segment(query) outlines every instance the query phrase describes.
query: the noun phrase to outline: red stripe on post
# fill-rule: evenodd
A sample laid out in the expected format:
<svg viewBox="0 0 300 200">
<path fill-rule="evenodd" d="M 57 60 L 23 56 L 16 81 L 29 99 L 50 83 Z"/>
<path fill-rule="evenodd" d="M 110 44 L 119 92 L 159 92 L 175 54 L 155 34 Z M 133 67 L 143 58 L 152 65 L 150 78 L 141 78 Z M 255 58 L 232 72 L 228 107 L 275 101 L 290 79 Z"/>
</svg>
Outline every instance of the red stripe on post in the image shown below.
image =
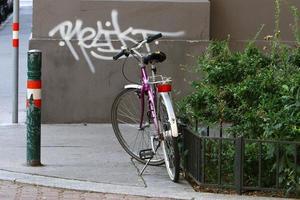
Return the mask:
<svg viewBox="0 0 300 200">
<path fill-rule="evenodd" d="M 38 100 L 34 100 L 34 106 L 38 108 L 41 108 L 41 102 L 42 104 L 41 99 L 36 99 Z M 27 109 L 29 106 L 29 99 L 27 99 L 26 104 Z"/>
<path fill-rule="evenodd" d="M 41 89 L 42 86 L 41 81 L 42 80 L 28 80 L 27 83 L 27 88 L 30 89 Z"/>
<path fill-rule="evenodd" d="M 13 39 L 13 47 L 19 47 L 19 39 Z"/>
<path fill-rule="evenodd" d="M 13 31 L 19 31 L 20 28 L 19 23 L 13 23 L 12 27 L 13 29 Z"/>
</svg>

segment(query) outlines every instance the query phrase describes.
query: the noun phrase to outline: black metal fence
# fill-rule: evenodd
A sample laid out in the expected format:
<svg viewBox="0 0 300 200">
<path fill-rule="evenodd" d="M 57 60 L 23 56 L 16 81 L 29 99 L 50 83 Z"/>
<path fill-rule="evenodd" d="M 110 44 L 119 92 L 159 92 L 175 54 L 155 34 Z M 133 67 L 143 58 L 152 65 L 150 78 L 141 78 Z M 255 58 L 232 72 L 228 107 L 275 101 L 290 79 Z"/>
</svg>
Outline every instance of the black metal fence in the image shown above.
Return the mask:
<svg viewBox="0 0 300 200">
<path fill-rule="evenodd" d="M 274 141 L 245 139 L 242 137 L 236 138 L 206 137 L 200 136 L 186 127 L 180 127 L 183 134 L 183 147 L 182 156 L 183 166 L 187 174 L 195 180 L 199 184 L 205 186 L 214 186 L 222 188 L 226 188 L 235 189 L 239 195 L 244 191 L 252 190 L 259 191 L 281 191 L 287 187 L 287 182 L 292 178 L 288 176 L 293 176 L 294 180 L 298 181 L 300 170 L 300 142 Z"/>
</svg>

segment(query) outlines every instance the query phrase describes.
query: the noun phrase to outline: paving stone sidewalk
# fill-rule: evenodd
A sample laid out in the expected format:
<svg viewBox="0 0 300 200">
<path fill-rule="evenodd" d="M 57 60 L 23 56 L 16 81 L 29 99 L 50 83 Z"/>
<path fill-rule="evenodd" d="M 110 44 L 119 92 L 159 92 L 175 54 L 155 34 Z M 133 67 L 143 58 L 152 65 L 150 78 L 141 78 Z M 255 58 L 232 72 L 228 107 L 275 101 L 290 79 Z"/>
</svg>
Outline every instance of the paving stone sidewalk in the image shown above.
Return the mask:
<svg viewBox="0 0 300 200">
<path fill-rule="evenodd" d="M 114 194 L 106 193 L 100 193 L 81 191 L 77 191 L 62 189 L 38 186 L 27 184 L 16 183 L 8 181 L 0 181 L 0 199 L 3 200 L 103 200 L 113 200 L 117 199 L 132 200 L 153 200 L 158 198 L 151 198 L 139 196 L 127 195 Z M 169 198 L 159 198 L 165 200 L 169 200 Z"/>
</svg>

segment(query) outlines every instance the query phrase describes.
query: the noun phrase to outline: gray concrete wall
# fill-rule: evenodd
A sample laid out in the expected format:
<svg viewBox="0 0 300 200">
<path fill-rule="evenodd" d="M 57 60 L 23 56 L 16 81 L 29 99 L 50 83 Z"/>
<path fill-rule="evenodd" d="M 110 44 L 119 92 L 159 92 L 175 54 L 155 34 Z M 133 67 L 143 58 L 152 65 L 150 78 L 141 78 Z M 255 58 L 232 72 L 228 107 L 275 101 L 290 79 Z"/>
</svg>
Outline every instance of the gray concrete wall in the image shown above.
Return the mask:
<svg viewBox="0 0 300 200">
<path fill-rule="evenodd" d="M 226 39 L 229 34 L 233 42 L 238 43 L 243 43 L 253 38 L 263 23 L 265 25 L 264 29 L 262 32 L 258 40 L 263 40 L 263 37 L 267 35 L 271 35 L 274 33 L 275 13 L 275 0 L 211 0 L 211 39 Z M 291 29 L 291 25 L 293 22 L 293 17 L 290 11 L 290 6 L 293 5 L 300 9 L 300 0 L 281 0 L 280 26 L 282 39 L 286 41 L 295 41 Z"/>
<path fill-rule="evenodd" d="M 151 43 L 150 47 L 152 51 L 159 49 L 167 53 L 168 58 L 166 62 L 160 65 L 159 70 L 162 74 L 173 77 L 176 94 L 180 96 L 187 92 L 188 84 L 191 74 L 182 69 L 195 64 L 195 56 L 199 55 L 205 47 L 210 36 L 210 3 L 206 0 L 170 0 L 166 1 L 142 0 L 118 0 L 107 1 L 97 0 L 34 0 L 32 40 L 30 42 L 30 49 L 36 48 L 43 51 L 43 67 L 42 71 L 43 89 L 42 122 L 50 123 L 109 122 L 112 101 L 126 82 L 122 76 L 121 70 L 123 59 L 116 62 L 109 60 L 120 48 L 123 42 L 130 46 L 130 40 L 138 40 L 147 35 L 157 32 L 168 32 L 158 46 Z M 135 80 L 139 74 L 137 65 L 131 60 L 127 64 L 126 74 Z M 123 32 L 127 30 L 127 35 Z"/>
</svg>

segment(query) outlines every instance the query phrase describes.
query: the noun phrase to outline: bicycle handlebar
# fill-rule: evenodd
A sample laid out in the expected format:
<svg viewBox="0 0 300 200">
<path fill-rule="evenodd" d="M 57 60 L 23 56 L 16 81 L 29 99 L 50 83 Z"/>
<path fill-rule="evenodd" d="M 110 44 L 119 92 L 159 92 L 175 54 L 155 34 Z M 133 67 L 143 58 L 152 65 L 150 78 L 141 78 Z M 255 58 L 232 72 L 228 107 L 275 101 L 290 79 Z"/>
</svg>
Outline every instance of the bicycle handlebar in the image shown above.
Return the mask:
<svg viewBox="0 0 300 200">
<path fill-rule="evenodd" d="M 150 43 L 162 37 L 162 34 L 160 33 L 155 35 L 149 36 L 144 40 L 139 41 L 139 42 L 129 49 L 124 49 L 120 52 L 114 56 L 113 55 L 113 60 L 117 60 L 124 55 L 126 55 L 128 57 L 131 51 L 131 49 L 135 48 L 137 49 L 141 47 L 144 43 Z"/>
<path fill-rule="evenodd" d="M 150 36 L 146 39 L 148 44 L 149 43 L 150 43 L 157 39 L 161 38 L 162 36 L 162 34 L 160 33 L 152 36 Z"/>
<path fill-rule="evenodd" d="M 125 55 L 125 49 L 122 50 L 122 51 L 117 54 L 118 55 L 113 56 L 113 60 L 117 60 L 124 55 Z"/>
</svg>

